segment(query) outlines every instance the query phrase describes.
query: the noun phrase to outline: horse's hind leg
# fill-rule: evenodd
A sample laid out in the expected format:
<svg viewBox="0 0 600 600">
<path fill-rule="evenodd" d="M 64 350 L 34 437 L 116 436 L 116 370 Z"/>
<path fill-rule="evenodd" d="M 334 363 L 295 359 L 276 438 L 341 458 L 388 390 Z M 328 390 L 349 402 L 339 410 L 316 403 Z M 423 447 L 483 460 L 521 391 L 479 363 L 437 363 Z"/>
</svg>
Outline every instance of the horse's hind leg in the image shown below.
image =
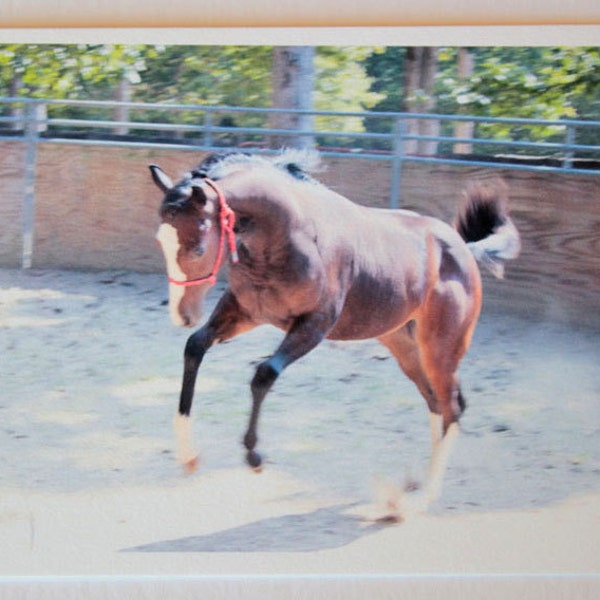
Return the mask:
<svg viewBox="0 0 600 600">
<path fill-rule="evenodd" d="M 415 384 L 428 404 L 430 411 L 434 411 L 438 405 L 422 365 L 419 349 L 415 338 L 416 330 L 416 323 L 412 320 L 403 327 L 377 339 L 388 348 L 396 359 L 400 367 L 403 371 Z"/>
<path fill-rule="evenodd" d="M 426 486 L 422 492 L 403 498 L 399 510 L 406 512 L 426 510 L 429 505 L 439 498 L 444 475 L 450 454 L 458 433 L 458 421 L 465 408 L 465 402 L 460 389 L 456 373 L 458 365 L 468 346 L 474 322 L 476 311 L 473 311 L 473 316 L 457 326 L 454 319 L 447 322 L 451 324 L 446 332 L 435 317 L 430 321 L 411 322 L 401 329 L 378 339 L 389 348 L 403 371 L 415 384 L 428 404 L 430 418 L 430 428 L 432 449 Z"/>
<path fill-rule="evenodd" d="M 445 286 L 433 293 L 418 325 L 415 339 L 418 345 L 422 368 L 430 384 L 435 400 L 435 406 L 429 404 L 430 410 L 433 445 L 425 500 L 428 505 L 439 498 L 448 460 L 459 432 L 458 422 L 465 408 L 465 401 L 460 389 L 457 372 L 460 361 L 467 350 L 479 313 L 478 295 L 468 296 L 463 287 L 457 284 Z"/>
<path fill-rule="evenodd" d="M 427 403 L 430 416 L 430 427 L 432 451 L 432 455 L 437 452 L 441 439 L 441 426 L 437 400 L 422 364 L 419 347 L 415 339 L 416 329 L 415 321 L 411 321 L 402 328 L 378 339 L 385 345 L 396 359 L 401 369 L 416 386 Z M 406 511 L 406 506 L 401 508 L 400 504 L 406 505 L 407 499 L 401 490 L 394 490 L 390 488 L 387 493 L 391 496 L 385 499 L 388 507 L 394 513 L 385 517 L 390 520 L 395 516 L 400 517 L 397 513 Z M 411 507 L 425 509 L 428 504 L 426 498 L 427 494 L 419 494 L 413 488 Z M 414 482 L 411 482 L 410 487 L 414 487 Z"/>
</svg>

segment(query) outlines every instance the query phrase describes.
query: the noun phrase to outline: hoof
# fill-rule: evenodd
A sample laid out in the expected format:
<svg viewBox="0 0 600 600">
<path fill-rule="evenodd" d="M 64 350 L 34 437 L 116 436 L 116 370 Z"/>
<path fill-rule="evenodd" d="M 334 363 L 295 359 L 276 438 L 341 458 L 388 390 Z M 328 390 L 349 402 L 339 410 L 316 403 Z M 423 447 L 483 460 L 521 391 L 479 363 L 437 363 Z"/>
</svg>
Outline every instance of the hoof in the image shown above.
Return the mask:
<svg viewBox="0 0 600 600">
<path fill-rule="evenodd" d="M 246 455 L 246 460 L 249 466 L 256 472 L 262 472 L 262 460 L 261 455 L 254 451 L 248 451 Z"/>
<path fill-rule="evenodd" d="M 407 480 L 404 487 L 404 492 L 407 493 L 413 493 L 418 492 L 421 488 L 421 484 L 417 480 L 411 479 L 407 479 Z"/>
<path fill-rule="evenodd" d="M 404 522 L 404 518 L 399 514 L 392 513 L 381 517 L 377 518 L 375 522 L 379 524 L 388 525 L 400 524 Z"/>
<path fill-rule="evenodd" d="M 428 497 L 423 491 L 419 490 L 418 491 L 414 491 L 404 494 L 399 505 L 401 514 L 408 518 L 418 515 L 422 515 L 427 513 L 430 502 L 429 502 Z"/>
<path fill-rule="evenodd" d="M 416 515 L 427 512 L 428 504 L 427 499 L 427 495 L 422 491 L 419 483 L 412 479 L 408 479 L 403 487 L 395 484 L 380 480 L 377 483 L 377 504 L 381 508 L 377 511 L 381 516 L 376 516 L 375 521 L 380 524 L 396 524 L 403 523 L 411 519 Z"/>
<path fill-rule="evenodd" d="M 195 456 L 182 463 L 182 467 L 186 475 L 189 475 L 195 472 L 199 468 L 200 464 L 200 460 L 198 456 Z"/>
</svg>

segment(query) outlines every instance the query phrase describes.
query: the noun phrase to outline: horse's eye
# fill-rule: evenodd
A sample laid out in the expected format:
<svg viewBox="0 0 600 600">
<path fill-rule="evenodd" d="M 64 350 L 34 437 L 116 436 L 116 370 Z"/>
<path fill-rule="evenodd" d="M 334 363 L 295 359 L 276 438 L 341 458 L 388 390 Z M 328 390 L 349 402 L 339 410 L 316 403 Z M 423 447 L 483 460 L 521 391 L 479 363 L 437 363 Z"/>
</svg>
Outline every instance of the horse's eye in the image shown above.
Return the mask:
<svg viewBox="0 0 600 600">
<path fill-rule="evenodd" d="M 209 219 L 199 220 L 198 226 L 199 230 L 204 233 L 205 232 L 206 232 L 210 229 L 211 225 L 211 223 Z"/>
<path fill-rule="evenodd" d="M 198 229 L 201 235 L 199 244 L 195 247 L 195 252 L 198 256 L 202 256 L 205 252 L 206 246 L 206 239 L 205 235 L 211 227 L 211 223 L 209 219 L 203 219 L 198 221 Z"/>
</svg>

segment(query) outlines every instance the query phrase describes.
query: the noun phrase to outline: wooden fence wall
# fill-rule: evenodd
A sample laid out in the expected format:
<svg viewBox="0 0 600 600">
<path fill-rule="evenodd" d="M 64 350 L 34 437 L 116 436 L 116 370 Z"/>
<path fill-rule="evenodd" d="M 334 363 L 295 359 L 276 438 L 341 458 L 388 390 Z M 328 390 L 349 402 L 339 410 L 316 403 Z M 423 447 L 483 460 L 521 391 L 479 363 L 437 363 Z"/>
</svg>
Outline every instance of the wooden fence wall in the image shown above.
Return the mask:
<svg viewBox="0 0 600 600">
<path fill-rule="evenodd" d="M 447 166 L 409 164 L 403 169 L 401 206 L 451 221 L 462 190 L 470 179 L 501 176 L 509 186 L 513 217 L 523 236 L 522 256 L 508 267 L 506 279 L 500 283 L 484 274 L 485 309 L 494 310 L 505 306 L 533 319 L 553 319 L 600 327 L 600 177 Z M 157 210 L 161 196 L 150 180 L 147 164 L 158 163 L 176 179 L 203 157 L 187 150 L 177 151 L 41 144 L 38 149 L 33 267 L 38 269 L 55 268 L 86 270 L 124 269 L 145 272 L 163 271 L 163 261 L 153 237 L 158 223 Z M 21 251 L 21 210 L 24 188 L 24 144 L 17 142 L 0 142 L 0 176 L 2 180 L 2 196 L 0 200 L 0 267 L 19 267 Z M 382 207 L 389 205 L 390 163 L 356 158 L 325 160 L 327 169 L 318 176 L 325 183 L 358 203 Z"/>
</svg>

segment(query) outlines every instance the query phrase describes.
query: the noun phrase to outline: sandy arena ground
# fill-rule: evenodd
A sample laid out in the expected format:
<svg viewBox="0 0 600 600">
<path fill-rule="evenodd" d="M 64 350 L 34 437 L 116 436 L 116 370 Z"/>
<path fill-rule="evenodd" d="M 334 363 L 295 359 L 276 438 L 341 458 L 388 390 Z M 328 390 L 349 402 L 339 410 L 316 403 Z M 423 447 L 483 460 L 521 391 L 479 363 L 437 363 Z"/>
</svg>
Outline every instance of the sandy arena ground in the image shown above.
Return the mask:
<svg viewBox="0 0 600 600">
<path fill-rule="evenodd" d="M 194 406 L 196 442 L 204 463 L 196 475 L 184 476 L 175 462 L 171 426 L 179 390 L 182 350 L 189 331 L 175 329 L 168 320 L 164 277 L 123 273 L 25 272 L 0 269 L 0 597 L 62 597 L 66 587 L 86 596 L 137 585 L 139 597 L 175 597 L 175 588 L 194 597 L 265 597 L 269 593 L 312 597 L 319 591 L 330 597 L 361 598 L 375 586 L 379 597 L 396 597 L 400 587 L 417 599 L 424 592 L 485 594 L 486 599 L 522 597 L 519 586 L 530 586 L 545 597 L 598 597 L 600 564 L 600 337 L 597 332 L 485 313 L 460 371 L 468 405 L 441 499 L 427 514 L 396 526 L 381 526 L 368 518 L 383 511 L 378 494 L 382 481 L 402 484 L 407 477 L 420 479 L 429 453 L 428 420 L 424 402 L 378 343 L 326 343 L 284 373 L 265 403 L 258 444 L 268 464 L 260 476 L 244 468 L 241 441 L 249 410 L 249 383 L 255 363 L 274 349 L 282 333 L 270 328 L 260 329 L 211 350 L 202 368 Z M 208 310 L 218 296 L 218 288 L 210 294 Z"/>
</svg>

